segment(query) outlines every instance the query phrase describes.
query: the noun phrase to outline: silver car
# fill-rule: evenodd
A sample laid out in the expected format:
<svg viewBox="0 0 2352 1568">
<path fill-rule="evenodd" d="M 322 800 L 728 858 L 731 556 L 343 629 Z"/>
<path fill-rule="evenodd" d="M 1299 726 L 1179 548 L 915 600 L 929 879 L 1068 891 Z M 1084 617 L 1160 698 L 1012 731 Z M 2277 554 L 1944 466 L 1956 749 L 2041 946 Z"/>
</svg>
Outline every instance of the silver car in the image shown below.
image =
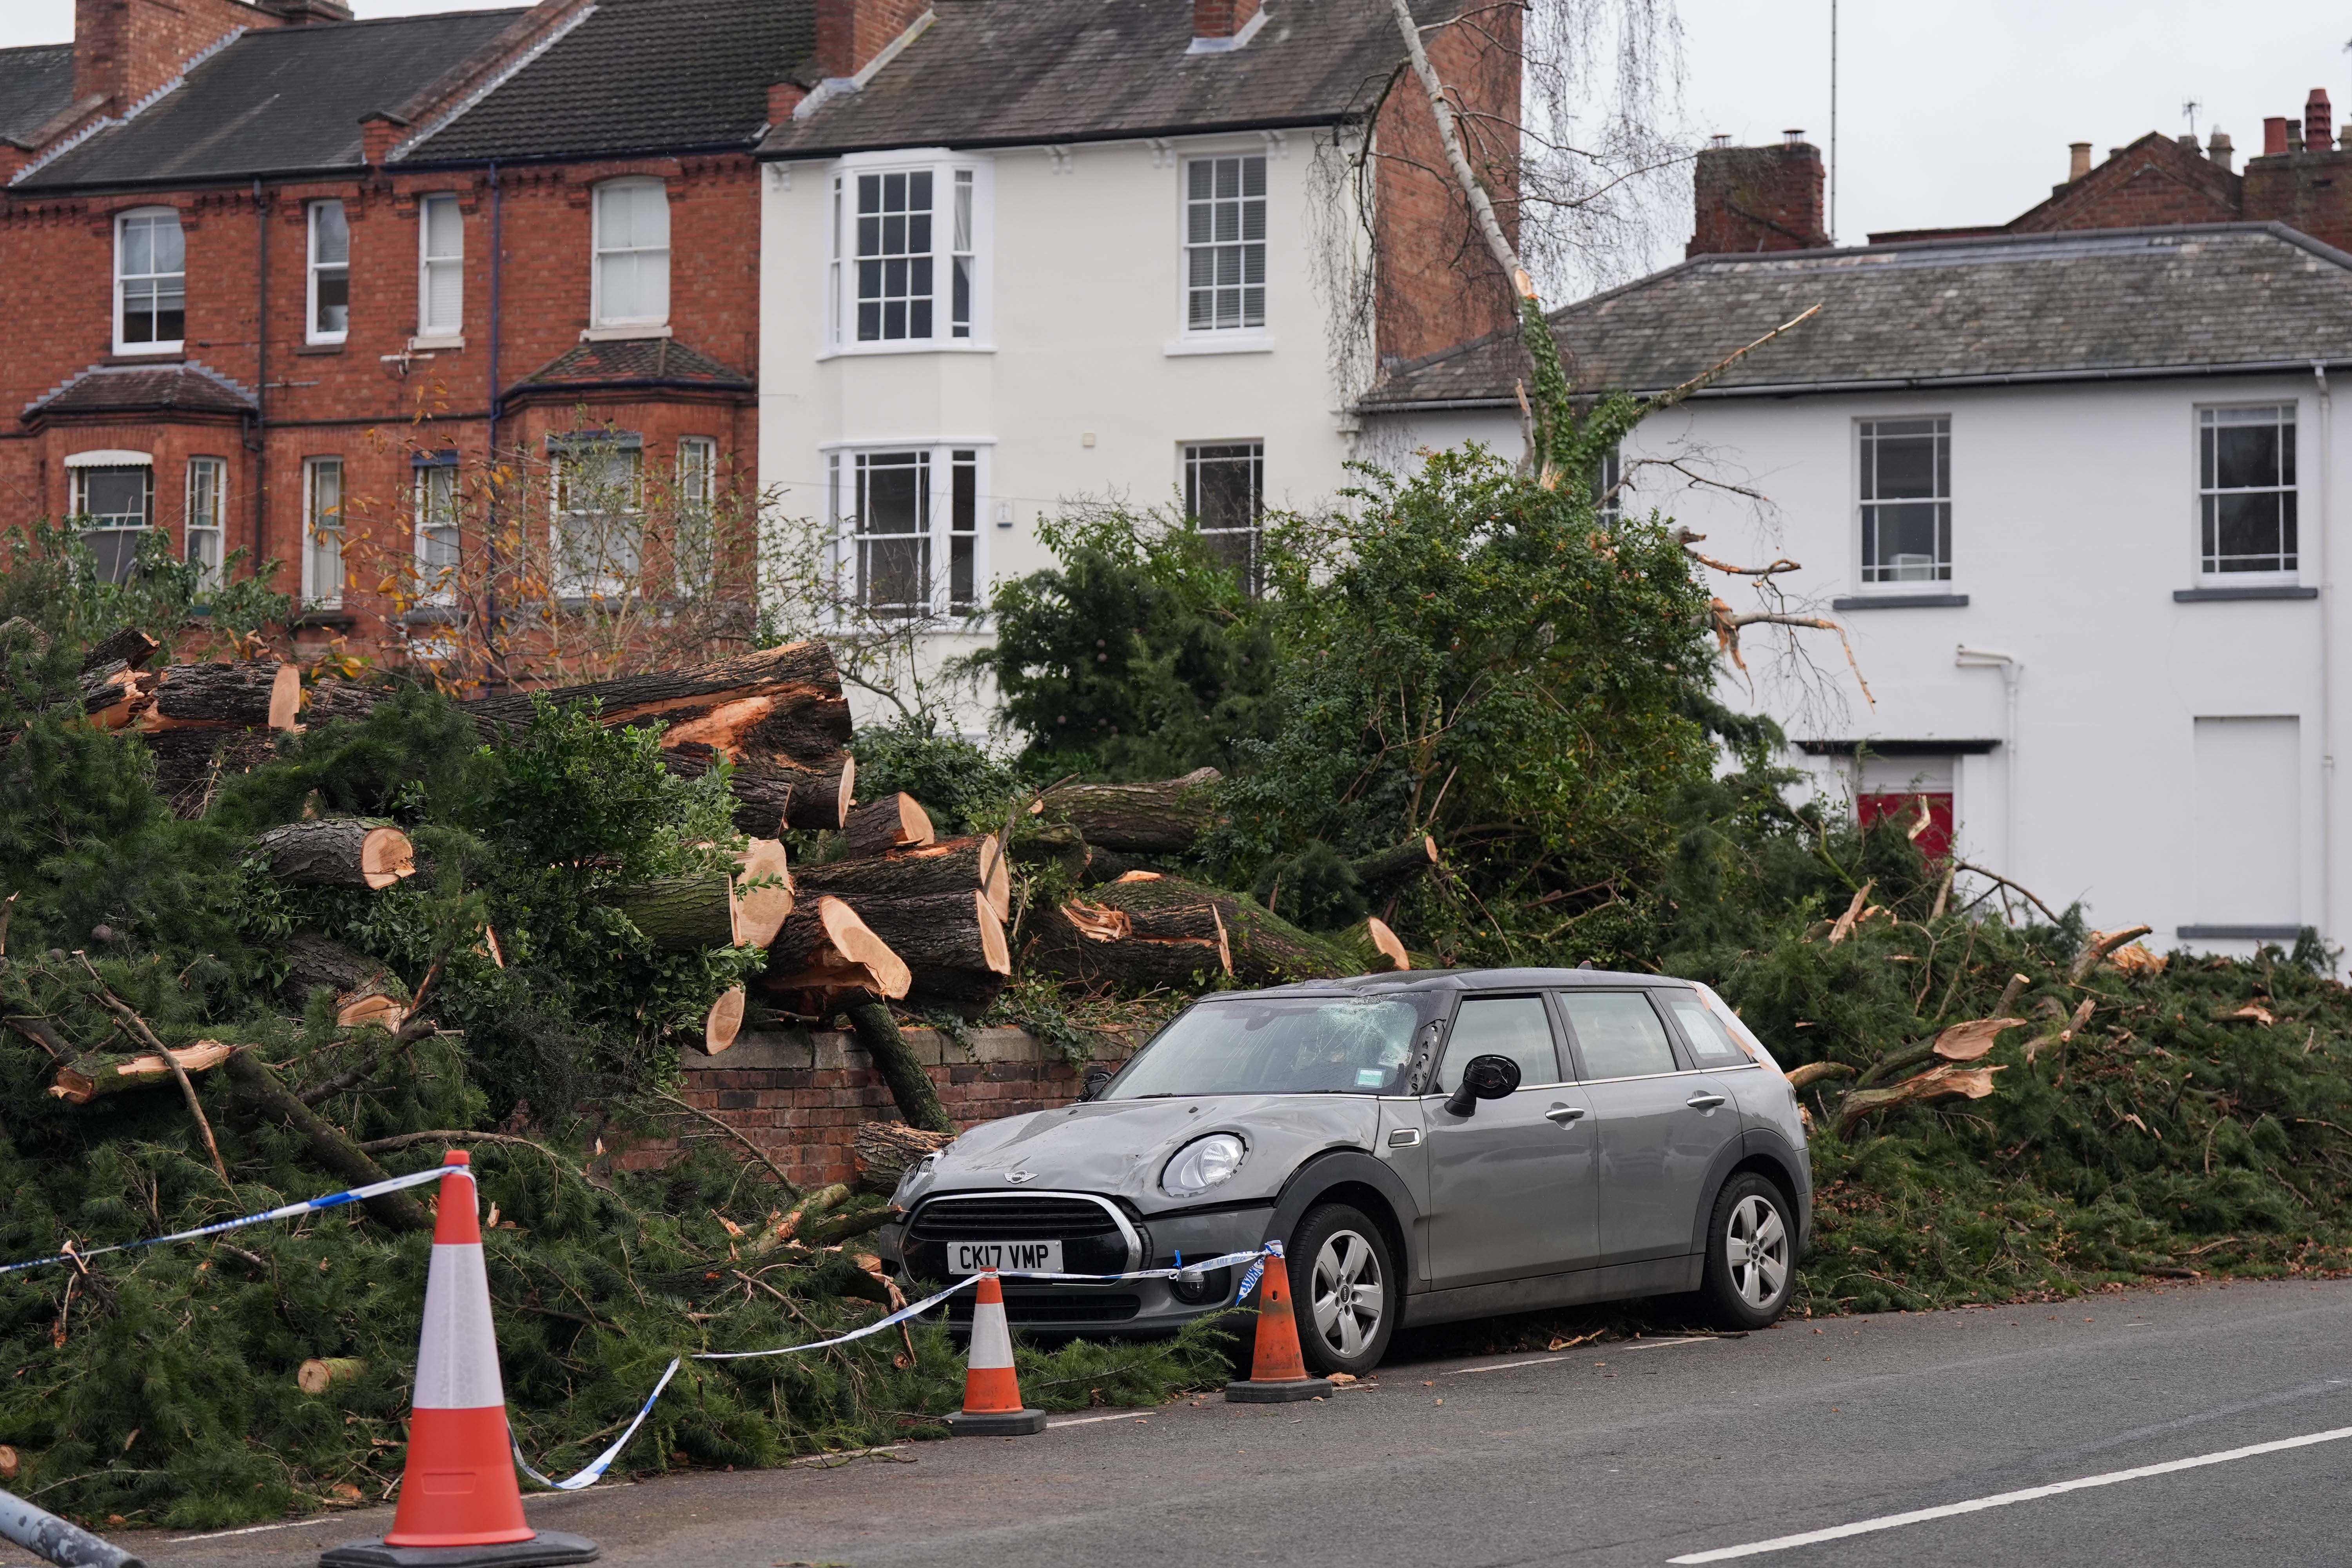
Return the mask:
<svg viewBox="0 0 2352 1568">
<path fill-rule="evenodd" d="M 1521 969 L 1414 973 L 1213 994 L 1188 1008 L 1078 1104 L 983 1124 L 909 1170 L 892 1199 L 900 1216 L 880 1232 L 882 1252 L 909 1280 L 945 1280 L 992 1268 L 1111 1274 L 1285 1243 L 1305 1357 L 1315 1371 L 1360 1373 L 1379 1363 L 1396 1328 L 1607 1300 L 1692 1292 L 1725 1327 L 1761 1327 L 1783 1310 L 1810 1232 L 1812 1186 L 1795 1094 L 1764 1047 L 1706 986 L 1675 979 L 1586 970 Z M 1160 1334 L 1233 1303 L 1239 1272 L 1227 1268 L 1182 1277 L 1099 1285 L 1006 1281 L 1010 1320 L 1034 1331 L 1097 1335 Z"/>
</svg>

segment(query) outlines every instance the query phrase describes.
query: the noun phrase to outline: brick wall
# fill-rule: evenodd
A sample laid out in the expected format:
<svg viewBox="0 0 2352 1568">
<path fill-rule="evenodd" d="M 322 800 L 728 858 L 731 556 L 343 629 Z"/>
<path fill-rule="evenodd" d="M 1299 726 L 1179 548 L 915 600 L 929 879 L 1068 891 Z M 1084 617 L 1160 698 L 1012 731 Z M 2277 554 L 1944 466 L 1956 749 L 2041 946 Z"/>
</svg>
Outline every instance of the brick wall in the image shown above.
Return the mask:
<svg viewBox="0 0 2352 1568">
<path fill-rule="evenodd" d="M 2247 220 L 2281 222 L 2337 248 L 2352 248 L 2352 152 L 2296 152 L 2279 156 L 2256 158 L 2248 163 L 2243 178 L 2243 216 Z"/>
<path fill-rule="evenodd" d="M 795 1184 L 806 1187 L 856 1180 L 852 1144 L 858 1127 L 868 1121 L 900 1120 L 888 1090 L 853 1036 L 834 1032 L 747 1034 L 719 1058 L 686 1053 L 684 1100 L 725 1121 L 772 1155 Z M 977 1030 L 970 1052 L 933 1029 L 907 1029 L 904 1036 L 932 1078 L 949 1114 L 960 1127 L 1071 1103 L 1083 1087 L 1084 1071 L 1025 1032 L 1009 1027 Z M 675 1155 L 676 1143 L 661 1141 L 635 1146 L 620 1158 L 626 1169 L 656 1168 Z"/>
<path fill-rule="evenodd" d="M 2200 150 L 2152 132 L 2114 153 L 2084 175 L 2055 187 L 2051 198 L 2007 225 L 2009 232 L 2120 228 L 2236 221 L 2241 213 L 2241 177 L 2210 160 Z"/>
<path fill-rule="evenodd" d="M 279 26 L 280 18 L 235 0 L 76 0 L 74 34 L 80 46 L 75 55 L 74 100 L 96 95 L 109 99 L 104 111 L 118 114 L 178 74 L 186 60 L 237 28 L 255 29 Z"/>
<path fill-rule="evenodd" d="M 1694 176 L 1695 233 L 1685 250 L 1691 256 L 1784 251 L 1828 246 L 1824 215 L 1825 170 L 1817 147 L 1796 141 L 1769 147 L 1711 147 L 1697 153 Z"/>
</svg>

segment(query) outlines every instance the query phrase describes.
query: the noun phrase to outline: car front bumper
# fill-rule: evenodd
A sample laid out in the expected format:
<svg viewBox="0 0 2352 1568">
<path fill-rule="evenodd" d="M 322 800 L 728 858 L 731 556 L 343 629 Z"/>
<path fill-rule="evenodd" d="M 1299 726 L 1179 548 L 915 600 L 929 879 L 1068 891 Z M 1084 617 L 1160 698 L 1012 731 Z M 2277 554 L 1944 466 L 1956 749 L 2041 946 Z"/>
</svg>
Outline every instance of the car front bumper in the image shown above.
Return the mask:
<svg viewBox="0 0 2352 1568">
<path fill-rule="evenodd" d="M 1161 1277 L 1091 1284 L 1006 1278 L 1002 1282 L 1009 1322 L 1034 1335 L 1144 1338 L 1171 1336 L 1188 1323 L 1234 1306 L 1244 1268 L 1230 1267 L 1203 1274 L 1197 1285 Z M 1178 1267 L 1183 1263 L 1255 1249 L 1263 1244 L 1275 1210 L 1270 1203 L 1136 1216 L 1120 1210 L 1135 1240 L 1111 1250 L 1086 1241 L 1043 1236 L 1018 1238 L 1064 1240 L 1066 1271 L 1107 1274 Z M 877 1235 L 877 1252 L 912 1294 L 929 1294 L 950 1281 L 943 1265 L 944 1248 L 919 1237 L 924 1211 L 920 1204 L 908 1219 L 885 1227 Z M 946 1326 L 958 1334 L 969 1331 L 972 1296 L 961 1292 L 947 1303 Z M 965 1194 L 926 1194 L 925 1203 Z"/>
</svg>

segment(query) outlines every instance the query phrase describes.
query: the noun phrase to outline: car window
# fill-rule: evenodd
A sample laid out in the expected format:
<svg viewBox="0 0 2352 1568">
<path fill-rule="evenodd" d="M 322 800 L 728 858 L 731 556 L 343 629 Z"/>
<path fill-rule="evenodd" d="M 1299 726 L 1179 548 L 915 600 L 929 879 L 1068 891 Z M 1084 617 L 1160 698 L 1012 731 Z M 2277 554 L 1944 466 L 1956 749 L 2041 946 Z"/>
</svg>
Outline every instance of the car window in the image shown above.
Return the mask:
<svg viewBox="0 0 2352 1568">
<path fill-rule="evenodd" d="M 1458 1083 L 1462 1066 L 1476 1056 L 1491 1054 L 1508 1057 L 1519 1065 L 1522 1086 L 1549 1085 L 1563 1080 L 1550 1027 L 1541 999 L 1536 996 L 1471 998 L 1461 1003 L 1446 1049 L 1444 1069 L 1432 1091 L 1442 1092 Z"/>
<path fill-rule="evenodd" d="M 1570 1025 L 1587 1079 L 1597 1079 L 1673 1072 L 1678 1068 L 1665 1028 L 1642 992 L 1578 992 L 1560 993 L 1559 1000 Z"/>
<path fill-rule="evenodd" d="M 1184 1013 L 1134 1057 L 1100 1096 L 1110 1100 L 1178 1095 L 1243 1093 L 1396 1093 L 1402 1088 L 1412 1034 L 1421 1015 L 1409 1001 L 1370 998 L 1325 999 L 1244 995 L 1207 1000 Z"/>
<path fill-rule="evenodd" d="M 1655 994 L 1677 1024 L 1700 1068 L 1748 1065 L 1748 1054 L 1694 991 L 1668 990 Z"/>
</svg>

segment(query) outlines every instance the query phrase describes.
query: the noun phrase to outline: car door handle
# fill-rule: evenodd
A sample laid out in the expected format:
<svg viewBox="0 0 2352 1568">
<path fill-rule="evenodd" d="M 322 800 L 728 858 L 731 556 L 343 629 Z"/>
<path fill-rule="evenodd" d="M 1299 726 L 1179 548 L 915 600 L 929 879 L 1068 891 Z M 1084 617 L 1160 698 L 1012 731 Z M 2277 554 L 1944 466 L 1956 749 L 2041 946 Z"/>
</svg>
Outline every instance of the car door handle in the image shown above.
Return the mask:
<svg viewBox="0 0 2352 1568">
<path fill-rule="evenodd" d="M 1544 1113 L 1545 1118 L 1559 1125 L 1565 1126 L 1581 1119 L 1588 1113 L 1585 1107 L 1564 1105 L 1555 1105 Z"/>
<path fill-rule="evenodd" d="M 1704 1111 L 1711 1110 L 1726 1104 L 1726 1097 L 1718 1093 L 1700 1090 L 1685 1102 L 1688 1107 Z"/>
</svg>

